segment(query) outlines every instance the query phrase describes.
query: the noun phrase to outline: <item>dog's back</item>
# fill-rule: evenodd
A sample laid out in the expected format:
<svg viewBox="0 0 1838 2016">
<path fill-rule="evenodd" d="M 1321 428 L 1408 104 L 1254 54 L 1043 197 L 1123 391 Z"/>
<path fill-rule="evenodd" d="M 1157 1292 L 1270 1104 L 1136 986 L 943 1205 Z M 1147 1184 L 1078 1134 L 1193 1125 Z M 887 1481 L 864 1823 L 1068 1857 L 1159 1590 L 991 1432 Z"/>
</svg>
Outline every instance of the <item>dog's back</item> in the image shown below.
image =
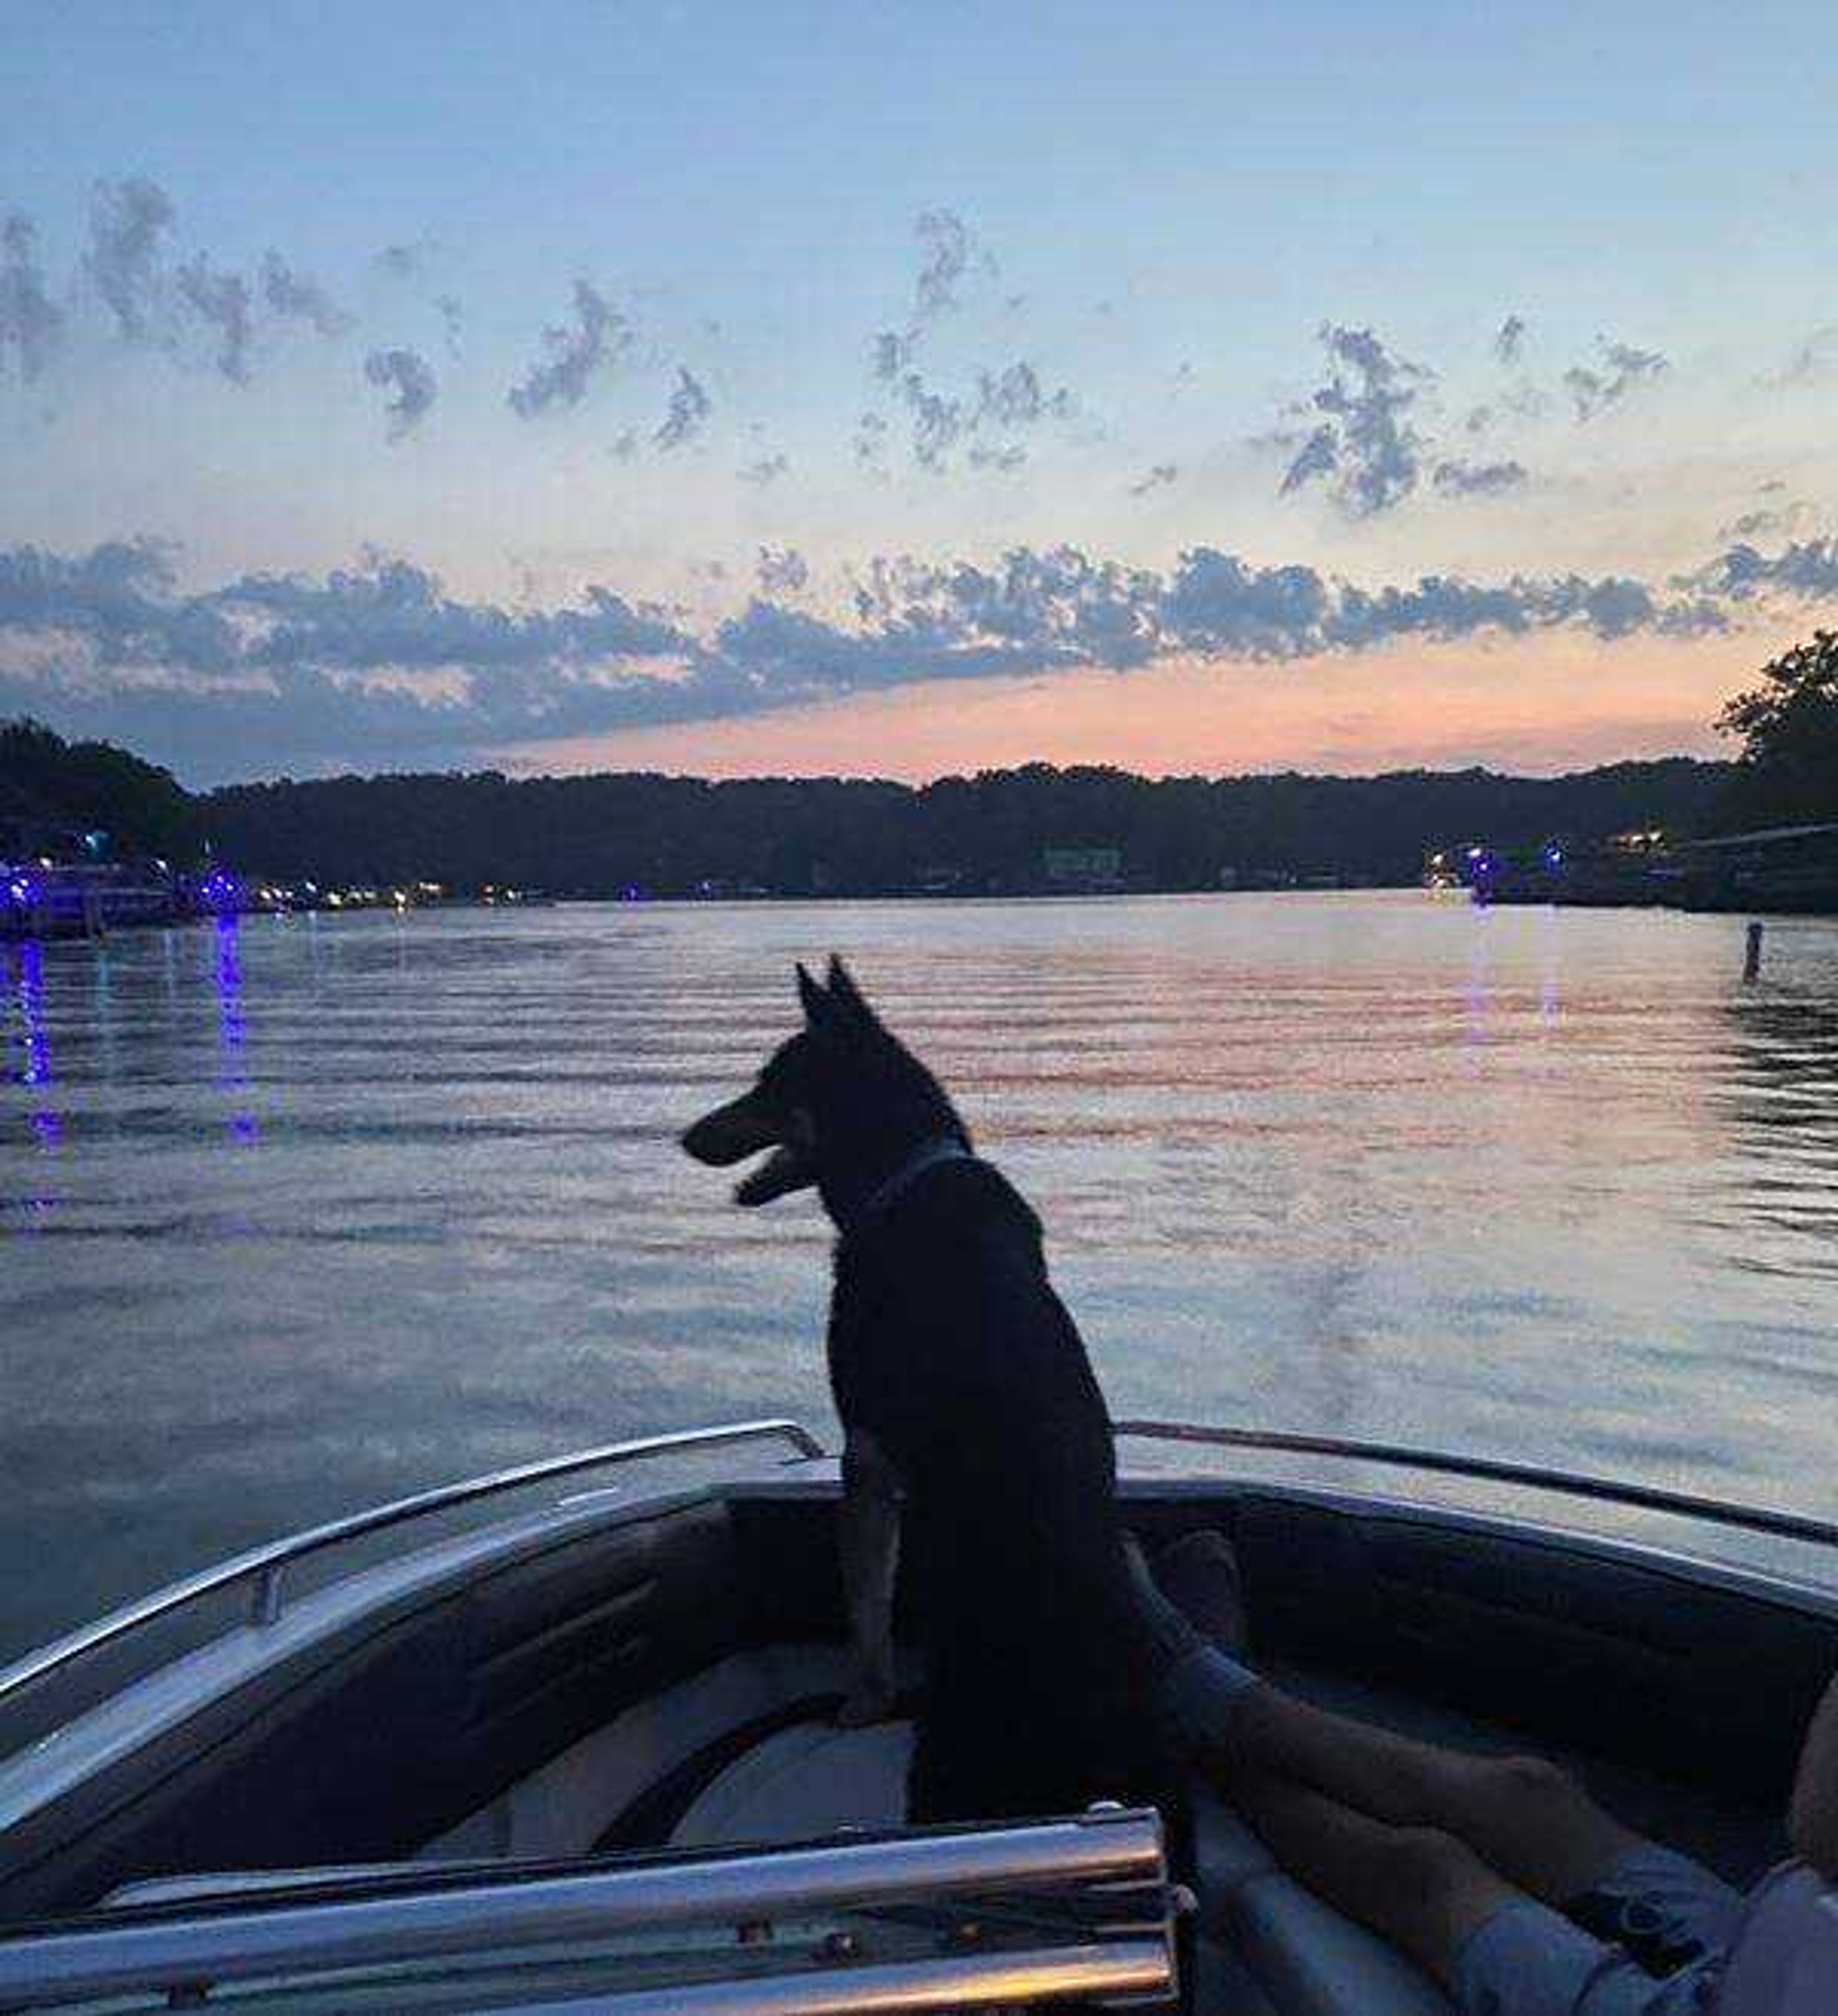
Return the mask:
<svg viewBox="0 0 1838 2016">
<path fill-rule="evenodd" d="M 1117 1525 L 1111 1425 L 1077 1330 L 1048 1281 L 1035 1215 L 987 1164 L 965 1160 L 930 1170 L 894 1207 L 852 1229 L 839 1247 L 829 1359 L 838 1411 L 851 1431 L 870 1433 L 901 1474 L 907 1494 L 903 1575 L 928 1665 L 912 1790 L 915 1817 L 930 1820 L 1074 1811 L 1097 1798 L 1152 1797 L 1158 1783 L 1146 1656 Z"/>
</svg>

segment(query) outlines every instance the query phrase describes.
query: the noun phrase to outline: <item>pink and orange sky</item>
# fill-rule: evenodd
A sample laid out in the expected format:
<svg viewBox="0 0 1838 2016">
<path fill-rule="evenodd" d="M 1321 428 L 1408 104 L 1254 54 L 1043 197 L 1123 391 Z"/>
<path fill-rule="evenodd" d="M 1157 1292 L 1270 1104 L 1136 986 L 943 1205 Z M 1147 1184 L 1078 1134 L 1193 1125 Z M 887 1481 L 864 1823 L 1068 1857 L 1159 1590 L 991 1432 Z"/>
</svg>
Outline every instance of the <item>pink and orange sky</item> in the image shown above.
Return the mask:
<svg viewBox="0 0 1838 2016">
<path fill-rule="evenodd" d="M 1528 772 L 1559 772 L 1620 760 L 1682 754 L 1725 758 L 1733 751 L 1711 725 L 1725 698 L 1749 681 L 1766 640 L 1745 636 L 1628 647 L 1575 637 L 1397 649 L 1375 659 L 1321 658 L 1281 668 L 1173 659 L 1130 675 L 1099 671 L 915 686 L 778 714 L 505 747 L 498 757 L 513 772 L 638 769 L 713 776 L 865 774 L 914 779 L 1040 760 L 1060 764 L 1110 764 L 1153 776 L 1292 769 L 1351 775 L 1396 769 L 1487 767 Z"/>
<path fill-rule="evenodd" d="M 1725 8 L 1679 0 L 1658 34 L 1642 10 L 1300 5 L 887 9 L 562 1 L 527 16 L 469 0 L 203 13 L 72 2 L 16 39 L 0 101 L 0 711 L 129 742 L 196 783 L 287 772 L 498 765 L 924 776 L 1041 758 L 1175 772 L 1486 765 L 1532 772 L 1719 746 L 1710 723 L 1770 652 L 1838 608 L 1838 125 L 1828 117 L 1829 8 L 1789 3 L 1757 34 Z"/>
</svg>

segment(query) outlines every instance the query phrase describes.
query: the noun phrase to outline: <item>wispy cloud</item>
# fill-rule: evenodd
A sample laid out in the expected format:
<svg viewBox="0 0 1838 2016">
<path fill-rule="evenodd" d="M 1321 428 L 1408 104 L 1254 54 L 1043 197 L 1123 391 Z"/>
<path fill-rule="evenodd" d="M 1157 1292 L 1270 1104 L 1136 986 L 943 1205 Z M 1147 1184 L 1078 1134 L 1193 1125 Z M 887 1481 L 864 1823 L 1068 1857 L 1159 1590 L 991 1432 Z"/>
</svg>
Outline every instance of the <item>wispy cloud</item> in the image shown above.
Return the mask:
<svg viewBox="0 0 1838 2016">
<path fill-rule="evenodd" d="M 1293 451 L 1280 486 L 1281 494 L 1290 495 L 1314 483 L 1322 484 L 1344 510 L 1355 517 L 1377 517 L 1407 499 L 1419 486 L 1424 441 L 1412 417 L 1423 387 L 1433 376 L 1427 369 L 1391 352 L 1371 329 L 1325 322 L 1318 333 L 1329 370 L 1302 410 L 1323 416 L 1305 434 L 1283 431 L 1275 438 Z"/>
<path fill-rule="evenodd" d="M 36 379 L 45 368 L 63 339 L 64 313 L 50 297 L 38 254 L 36 229 L 30 218 L 14 211 L 0 220 L 0 370 L 5 370 L 9 354 L 21 376 L 29 381 Z"/>
<path fill-rule="evenodd" d="M 917 368 L 905 370 L 891 390 L 908 416 L 911 455 L 916 466 L 936 474 L 948 469 L 959 448 L 966 448 L 973 466 L 1015 468 L 1027 459 L 1026 445 L 1013 437 L 1051 421 L 1069 419 L 1077 410 L 1074 394 L 1064 387 L 1048 390 L 1034 365 L 1025 359 L 999 368 L 978 369 L 971 386 L 960 394 L 942 389 Z M 865 416 L 855 439 L 858 461 L 878 463 L 887 434 L 887 423 L 879 415 Z"/>
<path fill-rule="evenodd" d="M 1146 495 L 1158 489 L 1171 485 L 1177 481 L 1179 474 L 1178 466 L 1171 461 L 1153 464 L 1144 475 L 1128 486 L 1129 494 L 1135 498 Z"/>
<path fill-rule="evenodd" d="M 1669 360 L 1659 351 L 1639 349 L 1624 343 L 1598 338 L 1596 362 L 1572 366 L 1563 373 L 1563 384 L 1571 397 L 1577 423 L 1585 423 L 1624 400 L 1631 391 L 1664 376 L 1671 369 Z"/>
<path fill-rule="evenodd" d="M 175 205 L 161 187 L 144 177 L 99 182 L 93 194 L 85 266 L 121 337 L 130 341 L 146 340 L 153 328 L 160 308 L 163 251 L 176 218 Z"/>
<path fill-rule="evenodd" d="M 802 593 L 810 584 L 810 569 L 803 556 L 794 549 L 761 546 L 758 550 L 755 577 L 761 592 L 768 596 L 795 595 Z"/>
<path fill-rule="evenodd" d="M 1523 487 L 1529 479 L 1527 470 L 1516 460 L 1505 459 L 1480 463 L 1453 458 L 1437 463 L 1431 478 L 1436 489 L 1446 494 L 1469 496 L 1494 496 Z"/>
<path fill-rule="evenodd" d="M 1772 555 L 1765 554 L 1749 543 L 1736 542 L 1696 573 L 1680 577 L 1677 585 L 1728 604 L 1743 605 L 1780 596 L 1798 601 L 1824 603 L 1838 599 L 1838 538 L 1824 537 L 1791 542 Z"/>
<path fill-rule="evenodd" d="M 294 269 L 278 252 L 270 249 L 261 261 L 261 282 L 263 296 L 271 312 L 278 318 L 304 322 L 322 337 L 332 337 L 344 333 L 351 326 L 351 318 L 337 307 L 322 286 Z"/>
<path fill-rule="evenodd" d="M 789 473 L 790 467 L 789 458 L 781 452 L 763 456 L 742 466 L 738 473 L 741 481 L 761 487 L 770 485 Z"/>
<path fill-rule="evenodd" d="M 926 210 L 915 218 L 914 229 L 924 255 L 915 283 L 915 314 L 920 321 L 930 320 L 959 306 L 961 286 L 974 260 L 991 276 L 998 270 L 993 256 L 977 245 L 972 232 L 959 214 L 946 208 Z"/>
<path fill-rule="evenodd" d="M 365 358 L 364 370 L 368 382 L 387 393 L 384 407 L 390 441 L 400 442 L 418 427 L 435 403 L 439 387 L 437 376 L 426 357 L 410 347 L 374 348 Z"/>
<path fill-rule="evenodd" d="M 582 278 L 574 283 L 572 321 L 544 329 L 541 355 L 507 394 L 509 405 L 522 419 L 531 419 L 555 409 L 570 409 L 581 403 L 595 379 L 630 347 L 634 337 L 627 321 L 590 283 Z"/>
<path fill-rule="evenodd" d="M 401 281 L 412 280 L 421 273 L 437 250 L 430 240 L 420 239 L 387 244 L 377 255 L 376 263 L 390 278 Z"/>
<path fill-rule="evenodd" d="M 1494 338 L 1492 347 L 1494 358 L 1503 366 L 1512 368 L 1520 362 L 1529 329 L 1529 323 L 1524 317 L 1515 313 L 1508 315 L 1501 325 Z"/>
<path fill-rule="evenodd" d="M 667 452 L 689 442 L 701 432 L 712 410 L 712 401 L 705 387 L 686 366 L 678 366 L 676 383 L 671 394 L 666 417 L 653 435 L 653 444 L 659 450 Z"/>
<path fill-rule="evenodd" d="M 1838 376 L 1838 325 L 1828 325 L 1812 330 L 1796 347 L 1779 370 L 1764 377 L 1761 382 L 1770 387 L 1798 390 L 1829 382 Z"/>
<path fill-rule="evenodd" d="M 189 312 L 214 333 L 216 365 L 221 375 L 236 384 L 247 384 L 250 375 L 250 355 L 254 331 L 251 291 L 247 280 L 240 274 L 213 268 L 203 254 L 182 265 L 176 274 L 178 297 Z"/>
</svg>

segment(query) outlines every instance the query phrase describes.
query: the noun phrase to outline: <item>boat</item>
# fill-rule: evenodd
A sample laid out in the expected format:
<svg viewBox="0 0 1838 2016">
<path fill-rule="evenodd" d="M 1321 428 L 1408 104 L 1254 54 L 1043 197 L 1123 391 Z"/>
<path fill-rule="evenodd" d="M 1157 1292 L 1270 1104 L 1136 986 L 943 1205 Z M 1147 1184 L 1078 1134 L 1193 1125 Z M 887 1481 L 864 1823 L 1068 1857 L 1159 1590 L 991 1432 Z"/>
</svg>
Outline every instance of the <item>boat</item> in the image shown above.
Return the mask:
<svg viewBox="0 0 1838 2016">
<path fill-rule="evenodd" d="M 1293 1884 L 1215 1791 L 1199 1787 L 1183 1816 L 1109 1807 L 984 1826 L 912 1827 L 902 1809 L 908 1726 L 837 1726 L 847 1675 L 833 1561 L 839 1464 L 807 1427 L 767 1419 L 584 1449 L 405 1498 L 261 1546 L 133 1604 L 0 1672 L 0 2009 L 614 2011 L 614 2016 L 839 2016 L 841 2011 L 1151 2007 L 1223 2016 L 1439 2016 L 1449 2005 L 1407 1960 Z M 1576 1766 L 1621 1816 L 1745 1881 L 1780 1853 L 1779 1822 L 1800 1730 L 1838 1660 L 1838 1525 L 1647 1486 L 1429 1449 L 1176 1421 L 1118 1424 L 1123 1514 L 1150 1548 L 1203 1525 L 1231 1535 L 1243 1570 L 1255 1658 L 1288 1686 L 1384 1724 L 1480 1748 L 1533 1749 Z"/>
</svg>

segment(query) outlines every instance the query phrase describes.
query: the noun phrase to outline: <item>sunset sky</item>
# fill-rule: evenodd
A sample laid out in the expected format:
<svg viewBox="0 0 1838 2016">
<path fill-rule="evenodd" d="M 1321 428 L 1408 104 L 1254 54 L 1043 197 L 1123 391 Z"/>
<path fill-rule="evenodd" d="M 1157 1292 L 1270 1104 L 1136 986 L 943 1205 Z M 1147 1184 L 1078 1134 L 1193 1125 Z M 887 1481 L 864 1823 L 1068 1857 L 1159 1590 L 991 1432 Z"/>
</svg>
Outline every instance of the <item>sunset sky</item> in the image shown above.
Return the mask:
<svg viewBox="0 0 1838 2016">
<path fill-rule="evenodd" d="M 1622 756 L 1712 750 L 1718 702 L 1782 642 L 1838 616 L 1838 142 L 1830 5 L 727 5 L 71 3 L 13 19 L 0 105 L 0 710 L 127 741 L 198 783 L 286 772 L 477 765 L 929 775 L 1039 757 L 1166 771 L 1493 765 L 1546 772 Z"/>
</svg>

